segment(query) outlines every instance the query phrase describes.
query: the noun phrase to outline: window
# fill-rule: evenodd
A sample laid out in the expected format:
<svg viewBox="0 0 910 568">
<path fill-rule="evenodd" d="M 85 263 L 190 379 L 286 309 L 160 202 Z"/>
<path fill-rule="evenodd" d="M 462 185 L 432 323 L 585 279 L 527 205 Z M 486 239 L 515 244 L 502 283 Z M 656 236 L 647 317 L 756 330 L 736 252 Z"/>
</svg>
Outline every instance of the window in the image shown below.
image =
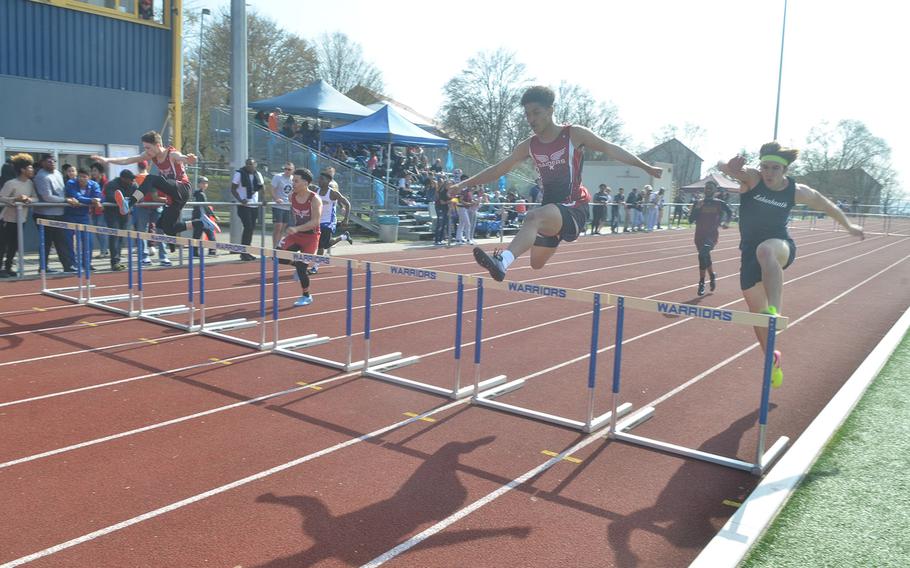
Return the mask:
<svg viewBox="0 0 910 568">
<path fill-rule="evenodd" d="M 105 15 L 109 15 L 124 19 L 138 20 L 150 24 L 165 25 L 170 23 L 166 21 L 170 0 L 33 0 L 73 9 L 82 10 Z"/>
</svg>

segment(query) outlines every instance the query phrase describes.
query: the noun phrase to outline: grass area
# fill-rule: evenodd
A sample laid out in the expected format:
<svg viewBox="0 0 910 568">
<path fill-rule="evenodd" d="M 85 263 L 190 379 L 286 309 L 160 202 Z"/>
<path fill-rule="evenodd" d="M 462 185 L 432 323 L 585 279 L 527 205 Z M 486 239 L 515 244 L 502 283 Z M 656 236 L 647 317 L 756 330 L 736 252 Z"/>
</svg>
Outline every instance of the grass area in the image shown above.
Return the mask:
<svg viewBox="0 0 910 568">
<path fill-rule="evenodd" d="M 742 565 L 749 568 L 830 567 L 910 567 L 910 335 L 908 335 L 867 391 L 852 414 L 835 436 L 767 533 Z"/>
</svg>

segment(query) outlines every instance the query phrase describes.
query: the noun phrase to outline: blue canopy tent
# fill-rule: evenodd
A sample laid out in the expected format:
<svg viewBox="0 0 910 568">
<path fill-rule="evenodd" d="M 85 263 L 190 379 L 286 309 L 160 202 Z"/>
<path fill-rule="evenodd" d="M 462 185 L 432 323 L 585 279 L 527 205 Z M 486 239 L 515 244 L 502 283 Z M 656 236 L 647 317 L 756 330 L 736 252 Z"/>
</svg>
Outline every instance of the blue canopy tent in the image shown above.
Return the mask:
<svg viewBox="0 0 910 568">
<path fill-rule="evenodd" d="M 410 122 L 389 105 L 385 105 L 371 115 L 341 127 L 325 130 L 321 134 L 321 142 L 364 142 L 383 143 L 387 145 L 388 153 L 386 179 L 388 180 L 391 158 L 391 144 L 433 146 L 448 146 L 449 141 L 424 130 Z"/>
<path fill-rule="evenodd" d="M 303 88 L 275 97 L 252 102 L 249 106 L 257 110 L 272 110 L 278 107 L 285 112 L 310 116 L 332 118 L 344 120 L 355 120 L 371 115 L 374 111 L 345 96 L 323 80 L 318 80 Z"/>
</svg>

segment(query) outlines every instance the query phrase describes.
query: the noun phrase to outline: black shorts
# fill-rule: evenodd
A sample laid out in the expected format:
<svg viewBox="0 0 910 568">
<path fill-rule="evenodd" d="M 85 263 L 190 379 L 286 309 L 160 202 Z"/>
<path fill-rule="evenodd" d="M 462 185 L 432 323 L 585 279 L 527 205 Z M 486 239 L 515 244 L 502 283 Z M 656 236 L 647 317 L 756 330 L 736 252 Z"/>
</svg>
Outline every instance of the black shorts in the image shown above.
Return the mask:
<svg viewBox="0 0 910 568">
<path fill-rule="evenodd" d="M 587 206 L 581 207 L 570 207 L 560 204 L 554 204 L 559 210 L 561 215 L 562 223 L 560 231 L 557 235 L 548 237 L 538 236 L 533 245 L 551 248 L 557 247 L 560 241 L 571 242 L 575 241 L 585 226 L 588 218 L 587 211 Z"/>
<path fill-rule="evenodd" d="M 273 223 L 280 224 L 289 224 L 290 216 L 290 210 L 286 209 L 281 209 L 274 207 L 272 209 L 272 215 Z"/>
<path fill-rule="evenodd" d="M 761 267 L 757 259 L 756 252 L 758 244 L 754 244 L 741 249 L 740 285 L 742 290 L 746 290 L 751 288 L 762 281 Z M 795 242 L 791 239 L 783 239 L 788 243 L 790 253 L 787 261 L 783 268 L 784 269 L 788 268 L 795 260 L 796 252 L 796 247 Z"/>
<path fill-rule="evenodd" d="M 320 235 L 318 245 L 318 249 L 327 249 L 331 248 L 331 241 L 334 235 L 334 232 L 331 225 L 320 225 Z"/>
</svg>

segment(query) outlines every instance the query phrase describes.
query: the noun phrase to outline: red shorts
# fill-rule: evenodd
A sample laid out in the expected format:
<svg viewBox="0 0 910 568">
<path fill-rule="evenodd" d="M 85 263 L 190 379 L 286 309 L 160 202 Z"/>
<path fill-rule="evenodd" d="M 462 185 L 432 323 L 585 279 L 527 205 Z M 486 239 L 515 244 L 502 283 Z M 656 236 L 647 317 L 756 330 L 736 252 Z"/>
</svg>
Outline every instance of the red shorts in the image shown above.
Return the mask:
<svg viewBox="0 0 910 568">
<path fill-rule="evenodd" d="M 313 254 L 317 251 L 320 234 L 318 230 L 314 232 L 300 233 L 295 233 L 287 235 L 279 242 L 279 249 L 302 252 L 308 254 Z"/>
</svg>

